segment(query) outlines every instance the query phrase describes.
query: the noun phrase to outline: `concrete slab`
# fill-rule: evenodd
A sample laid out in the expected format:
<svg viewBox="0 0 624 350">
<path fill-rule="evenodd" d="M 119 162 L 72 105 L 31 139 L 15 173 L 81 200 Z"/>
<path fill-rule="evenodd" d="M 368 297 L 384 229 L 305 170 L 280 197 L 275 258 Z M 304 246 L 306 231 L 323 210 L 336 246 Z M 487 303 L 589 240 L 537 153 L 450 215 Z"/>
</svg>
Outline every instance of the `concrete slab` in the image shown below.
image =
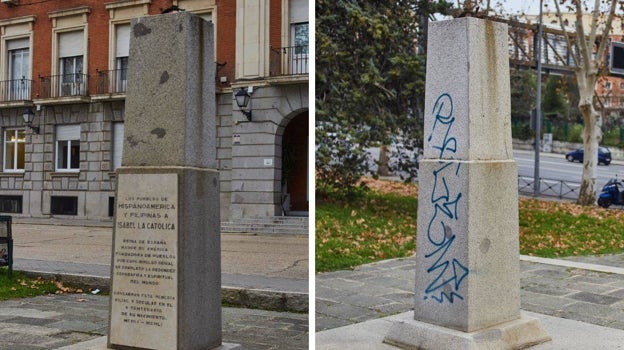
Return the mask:
<svg viewBox="0 0 624 350">
<path fill-rule="evenodd" d="M 553 317 L 525 311 L 526 315 L 540 320 L 543 327 L 552 338 L 551 342 L 533 346 L 530 350 L 560 350 L 581 349 L 590 350 L 613 349 L 624 349 L 624 330 L 614 329 L 572 320 Z M 333 329 L 316 333 L 315 341 L 317 350 L 354 350 L 358 349 L 375 350 L 388 350 L 397 348 L 381 342 L 394 322 L 412 316 L 411 311 L 389 317 L 369 321 L 353 325 Z"/>
</svg>

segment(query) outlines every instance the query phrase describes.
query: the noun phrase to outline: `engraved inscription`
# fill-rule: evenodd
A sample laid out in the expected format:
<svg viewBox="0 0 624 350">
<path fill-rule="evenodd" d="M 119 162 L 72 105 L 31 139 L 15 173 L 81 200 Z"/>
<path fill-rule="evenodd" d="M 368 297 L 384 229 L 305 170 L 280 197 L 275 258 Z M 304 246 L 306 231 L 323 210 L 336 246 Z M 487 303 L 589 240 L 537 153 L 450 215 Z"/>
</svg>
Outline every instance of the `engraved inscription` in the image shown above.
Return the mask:
<svg viewBox="0 0 624 350">
<path fill-rule="evenodd" d="M 111 314 L 111 344 L 148 347 L 155 349 L 166 349 L 175 347 L 177 328 L 177 231 L 178 227 L 177 174 L 120 174 L 118 197 L 116 206 L 115 241 L 113 264 L 113 280 Z"/>
</svg>

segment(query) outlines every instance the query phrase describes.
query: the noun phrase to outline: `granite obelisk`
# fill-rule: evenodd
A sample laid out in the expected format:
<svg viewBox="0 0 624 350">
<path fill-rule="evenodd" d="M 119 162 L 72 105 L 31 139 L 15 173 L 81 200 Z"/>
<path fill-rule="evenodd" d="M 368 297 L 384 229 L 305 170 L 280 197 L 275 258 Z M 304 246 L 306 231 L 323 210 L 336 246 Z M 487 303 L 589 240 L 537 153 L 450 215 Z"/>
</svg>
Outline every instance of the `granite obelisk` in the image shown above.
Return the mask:
<svg viewBox="0 0 624 350">
<path fill-rule="evenodd" d="M 212 23 L 186 12 L 132 19 L 131 31 L 123 158 L 118 174 L 113 248 L 110 326 L 108 346 L 115 349 L 211 349 L 219 347 L 222 343 L 219 193 L 219 175 L 216 164 L 216 129 L 214 37 Z"/>
<path fill-rule="evenodd" d="M 537 320 L 523 316 L 520 311 L 517 167 L 513 157 L 511 133 L 509 63 L 507 25 L 475 18 L 462 18 L 447 21 L 431 22 L 429 28 L 424 131 L 424 160 L 420 162 L 418 206 L 414 321 L 395 323 L 385 341 L 392 344 L 413 349 L 515 349 L 550 340 Z"/>
</svg>

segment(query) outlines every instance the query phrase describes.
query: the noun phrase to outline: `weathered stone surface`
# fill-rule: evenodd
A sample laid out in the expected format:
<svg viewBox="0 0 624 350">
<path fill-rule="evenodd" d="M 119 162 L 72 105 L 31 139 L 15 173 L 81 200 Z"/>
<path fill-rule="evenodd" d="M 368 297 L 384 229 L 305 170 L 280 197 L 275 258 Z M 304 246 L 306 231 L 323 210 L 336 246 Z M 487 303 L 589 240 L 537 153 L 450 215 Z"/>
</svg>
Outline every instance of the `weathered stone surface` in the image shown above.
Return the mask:
<svg viewBox="0 0 624 350">
<path fill-rule="evenodd" d="M 495 324 L 519 318 L 519 304 L 518 218 L 516 182 L 517 167 L 514 161 L 484 161 L 476 162 L 423 160 L 420 165 L 420 196 L 418 212 L 415 305 L 415 319 L 469 332 Z"/>
<path fill-rule="evenodd" d="M 462 18 L 454 20 L 430 23 L 424 129 L 425 136 L 424 159 L 420 162 L 414 319 L 395 323 L 386 338 L 387 342 L 411 349 L 515 349 L 549 340 L 538 321 L 521 318 L 518 225 L 517 166 L 512 157 L 509 80 L 506 25 L 474 18 Z"/>
<path fill-rule="evenodd" d="M 125 349 L 211 349 L 219 347 L 222 339 L 221 304 L 221 290 L 219 174 L 216 168 L 216 134 L 213 37 L 213 25 L 187 12 L 133 19 L 130 47 L 130 72 L 126 111 L 124 154 L 118 174 L 114 230 L 109 347 Z"/>
<path fill-rule="evenodd" d="M 119 171 L 119 187 L 114 239 L 113 279 L 111 297 L 111 323 L 110 344 L 158 349 L 177 349 L 196 348 L 199 344 L 205 348 L 217 347 L 221 342 L 221 304 L 220 233 L 218 172 L 214 170 L 180 167 L 171 168 L 147 167 L 121 167 Z M 133 313 L 156 317 L 148 324 L 142 323 L 140 317 L 131 317 L 128 312 L 138 305 L 147 308 Z"/>
<path fill-rule="evenodd" d="M 128 88 L 125 108 L 126 114 L 123 166 L 191 166 L 216 168 L 216 117 L 214 47 L 213 24 L 189 13 L 179 13 L 156 16 L 141 17 L 133 20 L 130 44 L 130 56 L 128 72 Z"/>
<path fill-rule="evenodd" d="M 518 319 L 486 328 L 479 331 L 467 333 L 414 320 L 405 317 L 400 321 L 395 322 L 389 333 L 385 338 L 383 342 L 405 348 L 413 349 L 432 350 L 442 349 L 449 350 L 507 349 L 523 349 L 550 340 L 549 336 L 542 328 L 538 319 L 523 315 Z"/>
<path fill-rule="evenodd" d="M 430 22 L 428 56 L 436 58 L 427 60 L 424 133 L 425 138 L 424 157 L 432 159 L 489 160 L 499 160 L 512 159 L 512 146 L 510 112 L 510 91 L 507 28 L 505 24 L 471 18 L 462 18 L 454 20 Z M 452 134 L 445 133 L 452 128 Z"/>
</svg>

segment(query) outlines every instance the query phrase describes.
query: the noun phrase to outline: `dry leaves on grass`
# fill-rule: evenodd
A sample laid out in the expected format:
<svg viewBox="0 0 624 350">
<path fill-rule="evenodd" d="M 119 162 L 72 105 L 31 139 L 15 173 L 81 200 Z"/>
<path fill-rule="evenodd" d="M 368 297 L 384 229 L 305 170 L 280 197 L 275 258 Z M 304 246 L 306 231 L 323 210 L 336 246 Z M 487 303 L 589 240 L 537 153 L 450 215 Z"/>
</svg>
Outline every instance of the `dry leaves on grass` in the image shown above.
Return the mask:
<svg viewBox="0 0 624 350">
<path fill-rule="evenodd" d="M 374 191 L 385 194 L 391 193 L 400 195 L 418 197 L 418 188 L 416 184 L 410 183 L 406 183 L 401 181 L 383 180 L 375 179 L 367 177 L 360 178 L 360 182 L 365 184 L 369 188 Z"/>
</svg>

